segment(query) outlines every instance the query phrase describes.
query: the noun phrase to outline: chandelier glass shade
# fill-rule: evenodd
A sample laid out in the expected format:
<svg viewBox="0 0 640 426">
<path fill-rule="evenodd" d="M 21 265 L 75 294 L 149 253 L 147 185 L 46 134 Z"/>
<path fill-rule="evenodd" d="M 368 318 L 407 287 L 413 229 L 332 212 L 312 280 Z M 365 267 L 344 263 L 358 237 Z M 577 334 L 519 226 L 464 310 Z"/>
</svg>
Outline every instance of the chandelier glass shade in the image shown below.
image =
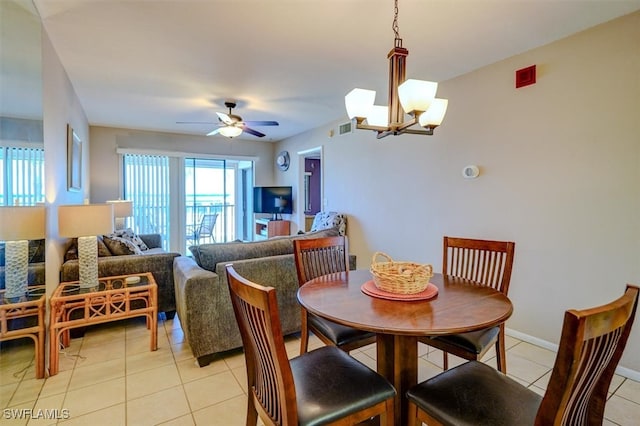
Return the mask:
<svg viewBox="0 0 640 426">
<path fill-rule="evenodd" d="M 395 47 L 388 53 L 389 65 L 389 97 L 387 106 L 374 105 L 376 92 L 371 90 L 356 88 L 349 92 L 345 97 L 345 106 L 350 119 L 355 119 L 357 129 L 373 130 L 377 132 L 377 138 L 381 138 L 391 135 L 409 134 L 432 135 L 435 128 L 441 124 L 447 109 L 448 100 L 436 98 L 438 84 L 434 82 L 414 79 L 405 79 L 408 50 L 402 47 L 402 40 L 399 36 L 397 20 L 398 14 L 398 0 L 395 1 L 393 28 L 395 35 Z"/>
</svg>

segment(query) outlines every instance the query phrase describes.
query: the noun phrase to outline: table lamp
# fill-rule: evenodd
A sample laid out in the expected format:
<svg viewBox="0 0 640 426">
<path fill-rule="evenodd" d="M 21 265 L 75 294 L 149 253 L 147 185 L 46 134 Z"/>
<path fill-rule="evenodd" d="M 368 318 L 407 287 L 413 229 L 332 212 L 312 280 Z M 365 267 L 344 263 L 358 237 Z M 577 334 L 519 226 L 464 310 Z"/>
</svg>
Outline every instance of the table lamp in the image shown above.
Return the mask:
<svg viewBox="0 0 640 426">
<path fill-rule="evenodd" d="M 114 217 L 114 206 L 110 204 L 87 204 L 85 205 L 71 205 L 59 206 L 58 215 L 59 235 L 62 237 L 73 238 L 77 237 L 78 241 L 79 283 L 81 289 L 89 289 L 98 287 L 98 264 L 97 235 L 113 233 Z"/>
<path fill-rule="evenodd" d="M 126 200 L 108 200 L 107 203 L 109 204 L 113 204 L 114 209 L 115 225 L 115 230 L 124 229 L 125 227 L 125 221 L 127 217 L 131 217 L 133 214 L 133 205 L 132 201 Z"/>
<path fill-rule="evenodd" d="M 30 207 L 4 206 L 0 209 L 0 240 L 5 241 L 5 298 L 15 298 L 23 296 L 27 292 L 28 282 L 28 264 L 29 252 L 28 245 L 30 240 L 45 238 L 45 206 Z"/>
</svg>

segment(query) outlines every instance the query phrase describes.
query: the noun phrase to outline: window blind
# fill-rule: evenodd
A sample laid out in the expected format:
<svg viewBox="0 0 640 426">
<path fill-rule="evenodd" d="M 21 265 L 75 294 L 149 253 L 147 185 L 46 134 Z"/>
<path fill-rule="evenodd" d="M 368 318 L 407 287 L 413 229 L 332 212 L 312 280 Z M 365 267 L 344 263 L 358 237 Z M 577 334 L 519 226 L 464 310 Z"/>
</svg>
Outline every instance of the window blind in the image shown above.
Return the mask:
<svg viewBox="0 0 640 426">
<path fill-rule="evenodd" d="M 44 148 L 31 148 L 6 146 L 0 148 L 0 192 L 1 205 L 23 205 L 28 206 L 43 202 L 45 198 L 44 173 Z"/>
</svg>

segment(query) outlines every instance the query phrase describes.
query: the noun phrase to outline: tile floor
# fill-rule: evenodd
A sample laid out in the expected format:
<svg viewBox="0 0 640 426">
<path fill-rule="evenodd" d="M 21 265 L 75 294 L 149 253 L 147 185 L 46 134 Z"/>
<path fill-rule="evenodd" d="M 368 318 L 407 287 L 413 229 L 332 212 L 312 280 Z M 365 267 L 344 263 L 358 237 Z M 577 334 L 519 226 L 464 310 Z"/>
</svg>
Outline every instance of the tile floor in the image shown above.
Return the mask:
<svg viewBox="0 0 640 426">
<path fill-rule="evenodd" d="M 29 341 L 3 348 L 0 354 L 0 405 L 2 409 L 0 420 L 1 425 L 131 425 L 169 425 L 244 426 L 246 379 L 243 354 L 239 352 L 232 353 L 203 368 L 198 368 L 183 337 L 178 318 L 159 322 L 158 339 L 159 347 L 156 352 L 149 352 L 149 334 L 142 320 L 129 320 L 93 327 L 81 338 L 73 339 L 71 344 L 60 357 L 60 373 L 45 380 L 34 379 L 33 346 Z M 544 392 L 555 355 L 551 351 L 507 337 L 509 375 L 540 393 Z M 637 425 L 640 417 L 640 383 L 616 375 L 610 389 L 611 393 L 605 412 L 605 425 Z M 441 372 L 442 354 L 421 344 L 419 379 L 424 380 Z M 351 354 L 375 369 L 375 348 L 371 346 Z M 292 357 L 298 353 L 300 340 L 294 337 L 287 340 L 287 350 Z M 494 366 L 493 354 L 488 354 L 484 360 Z M 321 344 L 315 338 L 311 343 L 312 348 Z M 23 418 L 31 412 L 32 418 Z M 449 361 L 455 365 L 454 358 Z"/>
</svg>

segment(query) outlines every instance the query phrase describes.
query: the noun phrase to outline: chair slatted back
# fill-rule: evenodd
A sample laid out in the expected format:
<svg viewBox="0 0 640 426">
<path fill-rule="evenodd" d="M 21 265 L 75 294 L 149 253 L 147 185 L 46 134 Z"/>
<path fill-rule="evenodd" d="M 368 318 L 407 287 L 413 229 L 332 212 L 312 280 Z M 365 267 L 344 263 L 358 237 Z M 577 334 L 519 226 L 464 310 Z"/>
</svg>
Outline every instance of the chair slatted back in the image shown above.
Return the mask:
<svg viewBox="0 0 640 426">
<path fill-rule="evenodd" d="M 565 425 L 601 425 L 609 386 L 626 344 L 633 323 L 638 302 L 638 287 L 628 286 L 625 293 L 621 298 L 600 307 L 583 310 L 570 310 L 565 313 L 561 339 L 555 363 L 546 392 L 536 417 L 536 425 L 560 424 Z"/>
<path fill-rule="evenodd" d="M 274 287 L 264 287 L 247 280 L 237 274 L 231 265 L 227 265 L 227 275 L 232 303 L 241 334 L 245 351 L 248 387 L 252 401 L 264 423 L 265 413 L 274 425 L 293 425 L 298 424 L 294 381 L 283 339 L 277 304 L 276 291 Z"/>
<path fill-rule="evenodd" d="M 294 254 L 299 284 L 302 285 L 308 281 L 320 276 L 340 272 L 345 272 L 348 268 L 348 244 L 346 236 L 337 236 L 312 239 L 297 239 L 293 241 L 294 245 Z"/>
<path fill-rule="evenodd" d="M 211 214 L 204 214 L 202 218 L 200 226 L 198 232 L 198 237 L 207 236 L 212 236 L 217 221 L 218 213 Z"/>
<path fill-rule="evenodd" d="M 444 236 L 443 251 L 443 274 L 461 277 L 493 288 L 505 294 L 508 293 L 513 264 L 515 248 L 515 242 L 507 242 L 450 237 Z"/>
</svg>

